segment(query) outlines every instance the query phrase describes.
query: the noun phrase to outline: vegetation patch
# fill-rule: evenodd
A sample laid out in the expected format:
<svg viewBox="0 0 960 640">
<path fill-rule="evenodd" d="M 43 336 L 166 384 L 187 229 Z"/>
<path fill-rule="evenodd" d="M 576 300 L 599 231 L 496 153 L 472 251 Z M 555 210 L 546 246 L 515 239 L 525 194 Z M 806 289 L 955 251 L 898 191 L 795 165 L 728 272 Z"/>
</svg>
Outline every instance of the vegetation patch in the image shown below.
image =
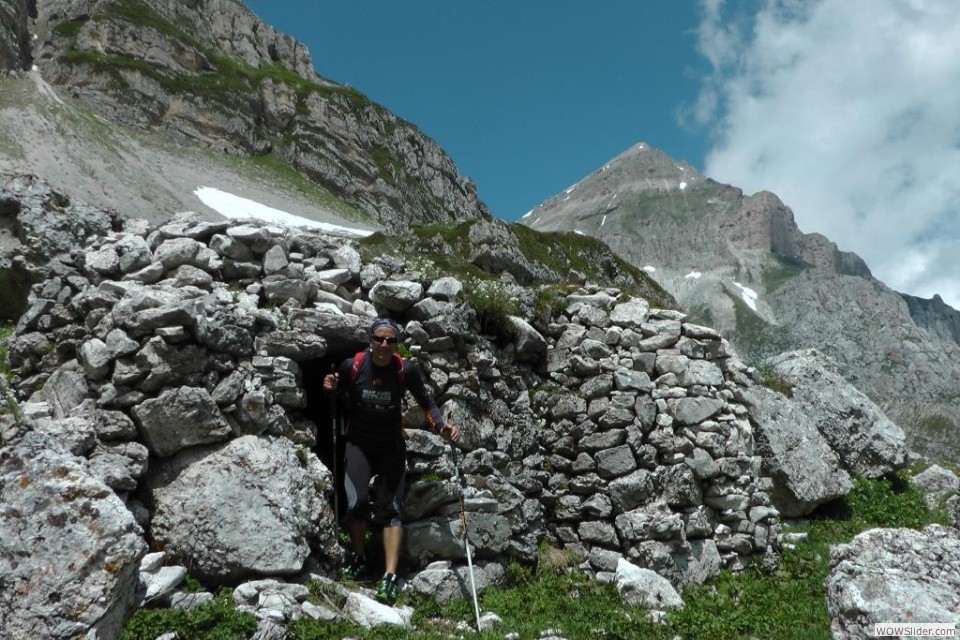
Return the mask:
<svg viewBox="0 0 960 640">
<path fill-rule="evenodd" d="M 533 320 L 536 322 L 546 323 L 559 314 L 567 309 L 568 303 L 566 297 L 571 291 L 573 287 L 562 285 L 546 285 L 539 288 L 534 292 L 533 313 Z"/>
<path fill-rule="evenodd" d="M 283 189 L 296 192 L 305 198 L 316 203 L 322 207 L 330 209 L 347 219 L 364 222 L 369 221 L 370 216 L 357 206 L 338 197 L 317 183 L 309 179 L 295 169 L 285 160 L 272 153 L 260 155 L 256 155 L 239 159 L 239 166 L 241 170 L 255 169 L 259 172 L 269 172 L 271 186 L 275 186 L 279 183 Z"/>
<path fill-rule="evenodd" d="M 232 640 L 250 637 L 257 627 L 257 619 L 253 614 L 238 612 L 234 604 L 230 590 L 223 588 L 211 602 L 190 610 L 174 609 L 139 609 L 126 624 L 120 634 L 120 640 L 152 640 L 164 634 L 174 632 L 179 640 Z"/>
<path fill-rule="evenodd" d="M 517 315 L 520 311 L 519 306 L 515 300 L 511 298 L 505 287 L 497 281 L 472 279 L 465 282 L 462 294 L 464 301 L 472 307 L 477 313 L 481 329 L 485 333 L 497 335 L 510 335 L 513 331 L 508 316 Z"/>
<path fill-rule="evenodd" d="M 758 370 L 761 380 L 761 384 L 766 387 L 789 398 L 793 397 L 793 387 L 775 371 L 768 367 L 759 367 Z"/>
<path fill-rule="evenodd" d="M 918 426 L 922 433 L 943 434 L 957 433 L 957 425 L 949 417 L 942 415 L 931 415 L 920 419 Z"/>
<path fill-rule="evenodd" d="M 788 327 L 769 324 L 754 312 L 739 296 L 728 294 L 734 306 L 736 327 L 731 341 L 738 345 L 742 352 L 743 360 L 750 362 L 761 362 L 770 357 L 786 351 L 789 345 L 789 331 Z"/>
<path fill-rule="evenodd" d="M 15 328 L 12 322 L 9 320 L 0 324 L 0 375 L 8 377 L 12 374 L 6 362 L 7 354 L 7 340 L 13 335 Z"/>
<path fill-rule="evenodd" d="M 374 145 L 370 150 L 371 155 L 378 168 L 378 175 L 388 184 L 395 187 L 397 186 L 396 176 L 401 175 L 403 172 L 399 162 L 396 157 L 390 150 L 383 146 L 379 145 Z"/>
<path fill-rule="evenodd" d="M 773 254 L 775 265 L 771 265 L 764 269 L 761 275 L 761 279 L 766 293 L 771 293 L 806 269 L 810 267 L 810 265 L 800 260 L 784 256 Z"/>
<path fill-rule="evenodd" d="M 70 21 L 60 22 L 53 27 L 53 31 L 58 35 L 67 38 L 76 38 L 86 22 L 84 19 L 75 19 Z"/>
<path fill-rule="evenodd" d="M 627 294 L 647 299 L 653 307 L 675 308 L 676 304 L 672 297 L 644 272 L 616 256 L 602 241 L 575 233 L 555 232 L 539 232 L 518 224 L 511 224 L 508 229 L 517 238 L 521 254 L 530 262 L 557 274 L 552 292 L 542 293 L 537 309 L 544 313 L 564 288 L 573 272 L 580 273 L 596 284 L 618 287 Z M 393 254 L 408 260 L 427 259 L 440 273 L 464 280 L 487 280 L 499 278 L 499 274 L 489 274 L 469 262 L 473 248 L 469 240 L 469 232 L 476 219 L 457 223 L 437 222 L 412 227 L 407 238 L 376 233 L 359 241 L 361 254 L 366 261 L 384 254 Z"/>
</svg>

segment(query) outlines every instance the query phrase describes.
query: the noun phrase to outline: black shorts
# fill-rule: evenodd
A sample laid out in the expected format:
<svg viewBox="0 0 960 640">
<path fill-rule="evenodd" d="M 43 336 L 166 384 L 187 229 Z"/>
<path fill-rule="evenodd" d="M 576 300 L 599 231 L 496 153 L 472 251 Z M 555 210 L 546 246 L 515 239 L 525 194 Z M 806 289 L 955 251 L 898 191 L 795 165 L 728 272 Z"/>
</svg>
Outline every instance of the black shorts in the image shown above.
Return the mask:
<svg viewBox="0 0 960 640">
<path fill-rule="evenodd" d="M 374 522 L 388 527 L 401 526 L 401 513 L 405 489 L 406 445 L 402 437 L 383 445 L 363 446 L 349 440 L 345 444 L 345 468 L 344 487 L 347 500 L 347 518 L 356 521 L 365 521 L 370 503 L 369 484 L 372 476 L 379 476 L 372 502 L 372 514 Z"/>
</svg>

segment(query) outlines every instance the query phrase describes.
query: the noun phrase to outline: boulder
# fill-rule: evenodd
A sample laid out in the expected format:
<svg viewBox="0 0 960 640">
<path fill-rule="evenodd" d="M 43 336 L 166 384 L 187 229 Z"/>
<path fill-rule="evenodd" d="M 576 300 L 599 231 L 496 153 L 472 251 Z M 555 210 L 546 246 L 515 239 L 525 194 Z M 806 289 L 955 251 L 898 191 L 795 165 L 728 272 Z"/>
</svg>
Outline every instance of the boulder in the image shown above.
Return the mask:
<svg viewBox="0 0 960 640">
<path fill-rule="evenodd" d="M 833 637 L 839 639 L 872 637 L 875 624 L 891 622 L 920 623 L 960 623 L 960 566 L 957 561 L 960 556 L 960 530 L 931 524 L 920 531 L 905 529 L 872 529 L 858 535 L 849 543 L 831 547 L 831 568 L 825 583 L 827 604 Z"/>
</svg>

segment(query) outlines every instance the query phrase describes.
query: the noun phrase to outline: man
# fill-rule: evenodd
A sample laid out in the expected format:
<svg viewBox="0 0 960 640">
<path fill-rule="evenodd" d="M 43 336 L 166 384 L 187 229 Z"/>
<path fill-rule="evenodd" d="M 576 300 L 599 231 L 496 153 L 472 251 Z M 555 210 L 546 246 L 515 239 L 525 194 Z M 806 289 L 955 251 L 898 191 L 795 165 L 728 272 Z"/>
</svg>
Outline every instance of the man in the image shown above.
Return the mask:
<svg viewBox="0 0 960 640">
<path fill-rule="evenodd" d="M 369 349 L 343 361 L 336 373 L 325 376 L 323 386 L 326 391 L 347 394 L 346 416 L 344 488 L 347 500 L 346 525 L 350 538 L 351 553 L 342 570 L 343 577 L 355 578 L 365 571 L 364 542 L 370 478 L 380 476 L 372 507 L 374 520 L 384 523 L 383 536 L 385 572 L 379 584 L 378 598 L 390 604 L 394 603 L 399 591 L 397 572 L 402 538 L 401 510 L 403 501 L 406 463 L 406 449 L 402 428 L 402 401 L 406 390 L 410 391 L 424 412 L 427 426 L 449 441 L 457 441 L 460 437 L 459 429 L 446 423 L 424 382 L 422 371 L 411 362 L 402 360 L 396 352 L 400 331 L 396 323 L 388 319 L 376 319 L 369 329 Z"/>
</svg>

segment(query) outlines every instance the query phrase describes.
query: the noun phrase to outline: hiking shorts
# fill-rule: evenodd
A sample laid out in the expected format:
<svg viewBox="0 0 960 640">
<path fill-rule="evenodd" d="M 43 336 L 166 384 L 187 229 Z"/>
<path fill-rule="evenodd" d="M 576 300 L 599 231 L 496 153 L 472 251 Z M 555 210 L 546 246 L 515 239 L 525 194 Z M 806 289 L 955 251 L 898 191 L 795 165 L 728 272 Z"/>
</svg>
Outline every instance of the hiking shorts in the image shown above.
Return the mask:
<svg viewBox="0 0 960 640">
<path fill-rule="evenodd" d="M 373 447 L 365 447 L 348 440 L 345 444 L 345 469 L 344 486 L 347 502 L 347 518 L 354 521 L 365 521 L 370 514 L 374 523 L 387 527 L 401 526 L 401 513 L 405 489 L 406 445 L 402 437 L 393 442 Z M 370 481 L 373 476 L 378 476 L 372 501 L 370 495 Z"/>
</svg>

